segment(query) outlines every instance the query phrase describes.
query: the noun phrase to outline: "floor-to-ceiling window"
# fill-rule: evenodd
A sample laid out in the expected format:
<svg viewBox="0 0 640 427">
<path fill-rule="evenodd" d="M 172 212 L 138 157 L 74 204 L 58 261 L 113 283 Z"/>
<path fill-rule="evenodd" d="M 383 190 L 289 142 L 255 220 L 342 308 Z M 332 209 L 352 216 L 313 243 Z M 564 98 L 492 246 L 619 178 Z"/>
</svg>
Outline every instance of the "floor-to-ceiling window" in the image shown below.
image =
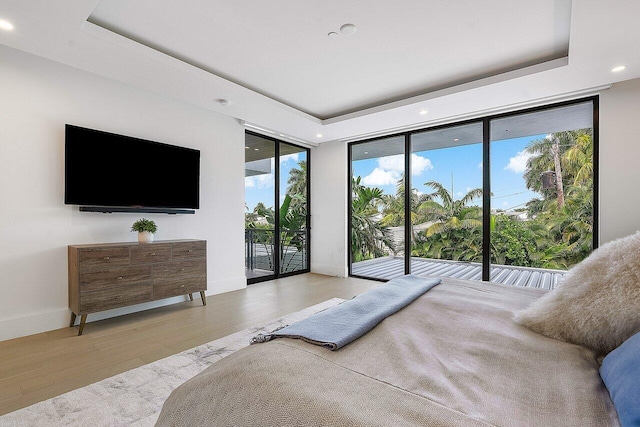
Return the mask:
<svg viewBox="0 0 640 427">
<path fill-rule="evenodd" d="M 279 257 L 279 270 L 281 275 L 289 273 L 309 270 L 308 249 L 308 234 L 309 230 L 308 223 L 308 182 L 307 165 L 308 149 L 280 142 L 279 147 L 279 175 L 280 179 L 279 188 L 280 193 L 279 202 L 280 207 L 278 235 L 280 252 Z"/>
<path fill-rule="evenodd" d="M 519 274 L 514 280 L 525 281 L 536 272 L 536 268 L 566 270 L 586 257 L 593 250 L 594 216 L 594 154 L 593 101 L 589 101 L 498 118 L 490 120 L 491 186 L 492 228 L 491 241 L 491 264 L 534 268 L 526 274 Z M 491 268 L 491 280 L 501 280 L 500 275 L 507 276 L 511 271 Z"/>
<path fill-rule="evenodd" d="M 597 241 L 597 97 L 574 101 L 409 132 L 379 139 L 352 143 L 349 147 L 351 173 L 350 228 L 350 275 L 380 279 L 389 279 L 403 274 L 440 275 L 537 287 L 552 288 L 569 268 L 589 255 Z"/>
<path fill-rule="evenodd" d="M 248 283 L 253 283 L 296 273 L 309 271 L 309 226 L 308 192 L 309 186 L 309 149 L 282 142 L 265 136 L 247 132 L 245 136 L 245 267 Z"/>
<path fill-rule="evenodd" d="M 451 269 L 451 263 L 438 261 L 460 261 L 481 263 L 483 254 L 483 216 L 482 205 L 483 183 L 483 142 L 482 122 L 473 122 L 461 125 L 452 126 L 411 134 L 411 153 L 413 198 L 411 202 L 413 232 L 411 249 L 412 255 L 411 274 L 437 275 L 442 269 Z M 461 275 L 465 278 L 477 278 L 477 271 L 470 270 Z M 464 264 L 457 264 L 460 269 L 464 269 Z"/>
<path fill-rule="evenodd" d="M 353 274 L 358 275 L 358 268 L 368 267 L 370 272 L 369 277 L 388 279 L 404 274 L 405 234 L 405 154 L 405 136 L 399 136 L 351 145 L 350 154 L 351 186 L 350 211 L 350 260 L 354 267 Z M 394 265 L 379 271 L 369 269 L 380 259 L 394 261 Z"/>
</svg>

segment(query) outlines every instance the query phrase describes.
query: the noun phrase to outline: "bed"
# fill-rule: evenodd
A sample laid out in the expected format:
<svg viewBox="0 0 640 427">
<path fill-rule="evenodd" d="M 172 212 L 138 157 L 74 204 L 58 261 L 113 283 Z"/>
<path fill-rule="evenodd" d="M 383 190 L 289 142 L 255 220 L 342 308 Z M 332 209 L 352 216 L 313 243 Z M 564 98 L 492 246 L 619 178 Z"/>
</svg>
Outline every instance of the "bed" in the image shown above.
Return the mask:
<svg viewBox="0 0 640 427">
<path fill-rule="evenodd" d="M 593 349 L 541 335 L 514 322 L 514 315 L 544 295 L 546 291 L 489 283 L 443 278 L 441 283 L 398 312 L 386 318 L 367 334 L 336 351 L 295 339 L 281 338 L 247 347 L 216 363 L 174 391 L 165 403 L 158 421 L 159 426 L 205 425 L 222 426 L 272 425 L 277 426 L 488 426 L 618 426 L 620 422 L 609 393 L 599 374 L 601 358 Z"/>
<path fill-rule="evenodd" d="M 163 406 L 157 426 L 219 426 L 479 426 L 640 426 L 640 256 L 640 233 L 606 243 L 573 269 L 552 292 L 448 278 L 378 324 L 366 334 L 335 351 L 302 340 L 280 338 L 247 347 L 218 362 L 173 391 Z"/>
</svg>

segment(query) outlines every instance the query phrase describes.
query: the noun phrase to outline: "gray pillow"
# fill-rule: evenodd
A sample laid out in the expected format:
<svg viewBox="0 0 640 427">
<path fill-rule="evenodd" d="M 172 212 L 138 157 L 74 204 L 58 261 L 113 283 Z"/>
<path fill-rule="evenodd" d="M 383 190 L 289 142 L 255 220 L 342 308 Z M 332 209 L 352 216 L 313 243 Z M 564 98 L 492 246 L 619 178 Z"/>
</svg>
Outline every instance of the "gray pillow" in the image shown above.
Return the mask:
<svg viewBox="0 0 640 427">
<path fill-rule="evenodd" d="M 548 293 L 515 315 L 516 322 L 534 331 L 549 337 L 590 347 L 600 354 L 605 354 L 616 348 L 640 329 L 640 232 L 630 236 L 609 242 L 599 248 L 583 261 L 572 268 L 567 276 L 558 285 L 557 289 Z"/>
</svg>

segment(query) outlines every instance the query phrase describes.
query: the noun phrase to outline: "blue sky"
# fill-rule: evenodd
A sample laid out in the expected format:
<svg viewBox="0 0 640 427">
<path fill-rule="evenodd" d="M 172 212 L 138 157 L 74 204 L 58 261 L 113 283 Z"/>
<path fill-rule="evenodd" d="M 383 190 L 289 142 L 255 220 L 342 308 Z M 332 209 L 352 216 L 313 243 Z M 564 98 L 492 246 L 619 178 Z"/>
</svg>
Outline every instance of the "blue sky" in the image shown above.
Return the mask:
<svg viewBox="0 0 640 427">
<path fill-rule="evenodd" d="M 472 189 L 482 187 L 482 144 L 475 144 L 414 153 L 412 159 L 413 167 L 412 182 L 414 188 L 423 193 L 433 192 L 431 188 L 424 185 L 426 181 L 434 180 L 443 184 L 449 191 L 453 190 L 456 200 Z M 544 138 L 545 134 L 493 142 L 491 147 L 492 177 L 492 208 L 506 210 L 523 206 L 526 202 L 539 195 L 533 191 L 527 190 L 522 176 L 525 169 L 527 157 L 523 152 L 527 144 L 532 140 Z M 404 162 L 401 155 L 375 159 L 360 160 L 353 163 L 354 176 L 361 176 L 363 184 L 381 188 L 386 193 L 395 194 L 395 182 L 401 177 Z M 274 207 L 274 163 L 272 159 L 272 173 L 245 178 L 245 199 L 250 211 L 261 201 L 268 207 Z M 300 153 L 281 157 L 281 201 L 286 190 L 289 171 L 306 158 L 306 153 Z M 481 206 L 481 199 L 476 203 Z"/>
<path fill-rule="evenodd" d="M 245 177 L 245 201 L 251 212 L 258 202 L 262 202 L 268 207 L 274 207 L 274 196 L 275 168 L 274 159 L 272 159 L 271 174 L 266 174 L 249 177 Z M 306 152 L 302 152 L 280 157 L 280 199 L 282 203 L 287 187 L 287 183 L 290 169 L 298 167 L 298 162 L 306 159 Z"/>
<path fill-rule="evenodd" d="M 482 144 L 468 145 L 420 152 L 412 153 L 412 187 L 424 194 L 434 191 L 423 183 L 433 180 L 442 183 L 458 200 L 470 190 L 482 187 Z M 527 157 L 523 150 L 530 141 L 546 137 L 545 134 L 493 142 L 491 147 L 492 208 L 506 210 L 523 206 L 526 202 L 540 195 L 527 189 L 523 178 Z M 383 189 L 385 193 L 395 194 L 396 181 L 401 177 L 404 165 L 402 155 L 355 161 L 353 167 L 354 176 L 361 176 L 363 184 Z M 481 206 L 481 199 L 476 203 Z"/>
</svg>

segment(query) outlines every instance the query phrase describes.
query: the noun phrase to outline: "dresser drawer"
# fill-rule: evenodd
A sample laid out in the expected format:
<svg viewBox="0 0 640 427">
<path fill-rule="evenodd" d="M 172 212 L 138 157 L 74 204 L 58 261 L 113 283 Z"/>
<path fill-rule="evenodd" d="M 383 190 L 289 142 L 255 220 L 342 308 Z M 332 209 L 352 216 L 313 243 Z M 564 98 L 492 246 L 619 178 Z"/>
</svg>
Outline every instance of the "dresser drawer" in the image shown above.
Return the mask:
<svg viewBox="0 0 640 427">
<path fill-rule="evenodd" d="M 133 267 L 128 267 L 105 269 L 81 272 L 79 276 L 79 289 L 80 293 L 96 291 L 107 288 L 140 284 L 150 284 L 152 280 L 152 266 L 135 266 Z"/>
<path fill-rule="evenodd" d="M 149 245 L 145 245 L 135 246 L 131 248 L 131 261 L 132 265 L 160 263 L 170 261 L 171 257 L 172 246 L 168 244 L 151 244 Z"/>
<path fill-rule="evenodd" d="M 80 249 L 78 253 L 79 266 L 81 271 L 84 271 L 96 268 L 117 267 L 127 266 L 130 264 L 129 247 L 110 247 L 106 248 L 88 248 Z"/>
<path fill-rule="evenodd" d="M 202 261 L 195 260 L 197 261 L 187 261 L 167 263 L 160 266 L 155 266 L 154 271 L 154 284 L 157 283 L 181 281 L 188 280 L 196 280 L 200 282 L 206 282 L 206 264 Z"/>
<path fill-rule="evenodd" d="M 202 284 L 194 281 L 178 281 L 174 282 L 166 282 L 154 283 L 153 290 L 153 296 L 154 300 L 183 295 L 196 292 L 202 291 L 206 288 Z"/>
<path fill-rule="evenodd" d="M 179 242 L 173 243 L 173 247 L 172 258 L 174 261 L 194 259 L 202 259 L 206 258 L 206 241 L 194 241 L 192 242 Z"/>
<path fill-rule="evenodd" d="M 141 284 L 115 287 L 96 291 L 83 293 L 80 305 L 80 313 L 89 313 L 117 308 L 145 302 L 150 301 L 153 296 L 153 287 L 151 283 L 146 284 Z"/>
</svg>

